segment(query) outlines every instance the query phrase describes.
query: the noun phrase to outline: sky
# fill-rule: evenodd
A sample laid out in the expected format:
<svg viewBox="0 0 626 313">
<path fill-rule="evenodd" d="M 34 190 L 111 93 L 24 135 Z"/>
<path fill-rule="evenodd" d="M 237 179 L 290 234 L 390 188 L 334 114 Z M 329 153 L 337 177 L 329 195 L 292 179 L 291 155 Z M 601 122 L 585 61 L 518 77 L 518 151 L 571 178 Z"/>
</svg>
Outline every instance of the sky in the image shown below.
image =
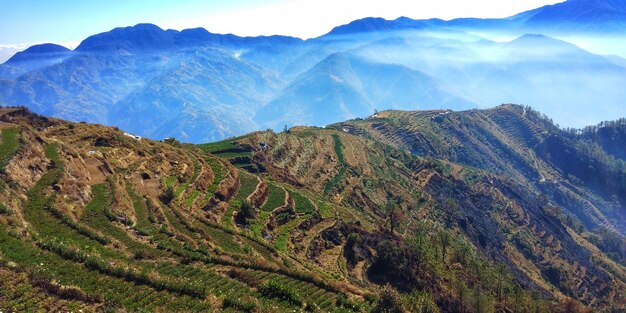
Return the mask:
<svg viewBox="0 0 626 313">
<path fill-rule="evenodd" d="M 51 42 L 74 46 L 88 36 L 122 26 L 130 26 L 139 23 L 153 23 L 165 29 L 180 29 L 202 27 L 214 33 L 231 33 L 250 36 L 279 34 L 305 38 L 316 37 L 328 32 L 334 27 L 360 18 L 372 16 L 394 19 L 400 16 L 415 18 L 435 18 L 450 19 L 458 17 L 506 17 L 529 9 L 564 1 L 544 0 L 384 0 L 181 0 L 176 1 L 156 0 L 0 0 L 0 48 L 46 42 Z"/>
</svg>

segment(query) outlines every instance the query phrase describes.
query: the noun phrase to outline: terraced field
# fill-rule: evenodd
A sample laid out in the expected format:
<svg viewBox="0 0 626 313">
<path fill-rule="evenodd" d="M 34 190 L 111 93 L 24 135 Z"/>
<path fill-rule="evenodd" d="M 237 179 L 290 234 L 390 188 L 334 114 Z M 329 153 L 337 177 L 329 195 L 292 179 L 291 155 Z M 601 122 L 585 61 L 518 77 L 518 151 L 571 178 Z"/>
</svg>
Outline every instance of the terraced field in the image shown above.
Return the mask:
<svg viewBox="0 0 626 313">
<path fill-rule="evenodd" d="M 18 186 L 3 189 L 0 195 L 5 208 L 0 213 L 0 274 L 8 282 L 22 281 L 21 287 L 2 288 L 0 308 L 14 310 L 38 307 L 42 310 L 98 310 L 105 309 L 187 311 L 227 310 L 235 312 L 243 306 L 267 310 L 290 310 L 307 305 L 323 311 L 334 311 L 334 295 L 345 294 L 363 303 L 362 291 L 324 280 L 315 272 L 285 253 L 290 230 L 312 215 L 316 208 L 309 199 L 296 192 L 298 218 L 276 230 L 280 238 L 273 240 L 265 239 L 261 233 L 273 210 L 284 205 L 286 192 L 280 185 L 235 168 L 231 164 L 193 147 L 134 139 L 123 136 L 117 130 L 86 124 L 71 124 L 54 120 L 45 120 L 43 130 L 34 130 L 30 113 L 22 112 L 11 116 L 10 121 L 20 127 L 2 130 L 0 153 L 5 163 L 24 162 L 34 151 L 49 165 L 31 171 L 17 172 L 13 169 L 1 175 L 3 183 Z M 314 294 L 299 305 L 264 295 L 258 290 L 271 281 L 295 290 L 300 296 Z M 251 229 L 235 224 L 234 218 L 245 201 L 255 202 L 257 214 Z M 21 145 L 23 136 L 42 138 Z M 19 188 L 26 188 L 25 197 L 19 196 Z M 244 298 L 245 303 L 233 301 Z"/>
<path fill-rule="evenodd" d="M 525 310 L 548 310 L 555 301 L 572 297 L 593 308 L 623 307 L 626 275 L 623 265 L 606 256 L 590 239 L 595 237 L 556 208 L 537 205 L 538 191 L 549 191 L 537 177 L 567 179 L 527 145 L 539 145 L 551 130 L 536 121 L 523 119 L 515 106 L 462 114 L 443 111 L 409 112 L 380 112 L 376 118 L 347 122 L 324 129 L 300 127 L 278 134 L 269 131 L 200 146 L 133 138 L 116 129 L 39 117 L 21 109 L 3 112 L 0 148 L 0 310 L 88 311 L 365 312 L 377 304 L 375 295 L 386 282 L 405 292 L 401 297 L 407 303 L 433 302 L 448 311 L 479 312 L 474 306 L 509 312 L 524 298 Z M 606 203 L 601 197 L 571 182 L 569 190 L 559 196 L 589 200 L 588 210 L 601 222 L 611 225 L 593 206 Z M 510 170 L 506 160 L 517 160 L 519 167 L 509 176 L 498 174 Z M 483 141 L 475 151 L 462 148 L 461 142 Z M 461 130 L 470 125 L 483 128 L 466 138 Z M 410 153 L 439 157 L 416 157 Z M 531 179 L 518 182 L 509 177 Z"/>
</svg>

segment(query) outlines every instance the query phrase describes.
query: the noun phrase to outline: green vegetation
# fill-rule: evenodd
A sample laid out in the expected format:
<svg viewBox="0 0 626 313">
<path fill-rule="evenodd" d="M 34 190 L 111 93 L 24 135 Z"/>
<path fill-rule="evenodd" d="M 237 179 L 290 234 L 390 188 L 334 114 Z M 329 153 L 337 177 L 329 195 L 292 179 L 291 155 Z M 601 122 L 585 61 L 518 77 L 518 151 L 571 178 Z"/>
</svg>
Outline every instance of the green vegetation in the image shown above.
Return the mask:
<svg viewBox="0 0 626 313">
<path fill-rule="evenodd" d="M 192 206 L 194 202 L 200 194 L 201 193 L 197 190 L 193 190 L 186 199 L 185 201 L 185 205 L 188 207 L 190 207 Z"/>
<path fill-rule="evenodd" d="M 154 234 L 157 230 L 152 221 L 156 220 L 155 219 L 152 211 L 146 200 L 139 196 L 133 191 L 131 186 L 127 184 L 126 190 L 127 194 L 131 197 L 136 219 L 134 227 L 139 233 L 145 236 L 149 235 Z"/>
<path fill-rule="evenodd" d="M 339 171 L 337 175 L 335 175 L 331 181 L 327 183 L 324 189 L 324 195 L 328 195 L 337 184 L 342 180 L 346 173 L 347 167 L 344 157 L 342 149 L 343 146 L 340 139 L 338 134 L 334 133 L 332 135 L 334 143 L 334 150 L 339 162 Z"/>
<path fill-rule="evenodd" d="M 267 171 L 258 177 L 238 168 L 244 159 L 223 160 L 208 154 L 199 159 L 196 146 L 116 139 L 121 134 L 96 125 L 59 126 L 40 132 L 30 127 L 20 127 L 23 137 L 42 139 L 26 143 L 17 136 L 18 145 L 44 153 L 52 161 L 41 174 L 21 178 L 38 178 L 26 192 L 21 181 L 3 181 L 4 190 L 0 192 L 0 304 L 19 311 L 172 311 L 279 312 L 296 311 L 337 312 L 578 312 L 591 302 L 599 312 L 621 301 L 622 281 L 625 243 L 619 234 L 593 227 L 595 220 L 579 220 L 572 215 L 592 213 L 600 220 L 605 218 L 595 205 L 603 205 L 608 211 L 620 208 L 620 193 L 606 197 L 587 190 L 586 182 L 576 177 L 566 177 L 550 168 L 549 149 L 532 152 L 532 164 L 544 168 L 545 181 L 524 181 L 523 172 L 509 172 L 529 156 L 519 147 L 543 133 L 519 131 L 501 112 L 471 113 L 488 126 L 474 137 L 484 156 L 456 137 L 458 132 L 470 136 L 475 125 L 451 115 L 399 112 L 385 125 L 372 125 L 369 120 L 356 121 L 355 136 L 330 129 L 293 129 L 289 134 L 259 133 L 250 142 L 272 143 L 254 163 Z M 492 157 L 501 172 L 463 165 L 446 158 L 416 158 L 404 149 L 425 153 L 426 149 L 457 157 Z M 100 158 L 109 158 L 110 172 L 97 162 L 75 162 L 93 144 L 102 144 Z M 257 188 L 260 176 L 268 185 L 268 197 L 260 209 L 246 201 Z M 223 156 L 247 152 L 231 140 L 204 147 Z M 586 200 L 586 210 L 568 212 L 557 205 L 556 194 L 574 205 Z M 76 176 L 85 170 L 104 173 L 104 183 L 89 185 L 103 177 L 92 175 L 92 181 Z M 224 180 L 232 170 L 239 170 L 239 188 Z M 541 295 L 521 286 L 518 277 L 546 291 Z M 556 304 L 550 295 L 561 294 L 581 300 Z M 419 123 L 407 137 L 403 124 L 414 119 Z M 272 213 L 284 204 L 287 191 L 295 206 Z M 432 142 L 453 147 L 425 145 L 430 136 L 441 137 Z M 198 176 L 212 170 L 214 181 Z M 538 186 L 545 195 L 538 197 L 530 186 Z M 497 147 L 488 133 L 497 129 Z M 513 160 L 511 166 L 497 162 Z M 506 151 L 511 143 L 517 151 Z M 574 183 L 576 192 L 567 189 Z"/>
<path fill-rule="evenodd" d="M 311 214 L 316 212 L 316 209 L 310 199 L 295 191 L 290 191 L 291 195 L 294 200 L 295 204 L 295 209 L 297 213 Z"/>
<path fill-rule="evenodd" d="M 239 311 L 250 313 L 254 312 L 257 308 L 256 304 L 252 302 L 244 302 L 238 298 L 234 298 L 230 296 L 226 296 L 223 301 L 222 308 L 226 309 L 229 308 L 233 308 Z"/>
<path fill-rule="evenodd" d="M 0 171 L 4 170 L 5 167 L 13 156 L 19 151 L 19 143 L 20 129 L 16 127 L 17 128 L 12 128 L 1 130 L 2 137 L 2 141 L 0 143 Z"/>
<path fill-rule="evenodd" d="M 256 177 L 246 172 L 240 170 L 239 173 L 240 185 L 239 189 L 237 193 L 231 202 L 228 209 L 223 217 L 222 222 L 227 228 L 234 228 L 233 221 L 234 213 L 239 210 L 245 201 L 247 197 L 255 191 L 258 181 Z"/>
<path fill-rule="evenodd" d="M 249 149 L 243 148 L 233 143 L 246 138 L 249 136 L 241 136 L 235 138 L 227 139 L 222 141 L 211 143 L 201 144 L 197 146 L 205 152 L 227 159 L 233 159 L 239 157 L 251 157 L 251 152 Z"/>
<path fill-rule="evenodd" d="M 291 287 L 280 282 L 276 280 L 271 280 L 266 284 L 259 288 L 259 292 L 265 297 L 269 298 L 273 298 L 288 302 L 294 305 L 299 307 L 303 305 L 303 300 L 301 296 Z"/>
<path fill-rule="evenodd" d="M 285 191 L 280 187 L 274 184 L 270 183 L 268 185 L 269 192 L 268 197 L 265 203 L 261 209 L 264 211 L 270 212 L 276 208 L 283 205 L 285 200 Z"/>
</svg>

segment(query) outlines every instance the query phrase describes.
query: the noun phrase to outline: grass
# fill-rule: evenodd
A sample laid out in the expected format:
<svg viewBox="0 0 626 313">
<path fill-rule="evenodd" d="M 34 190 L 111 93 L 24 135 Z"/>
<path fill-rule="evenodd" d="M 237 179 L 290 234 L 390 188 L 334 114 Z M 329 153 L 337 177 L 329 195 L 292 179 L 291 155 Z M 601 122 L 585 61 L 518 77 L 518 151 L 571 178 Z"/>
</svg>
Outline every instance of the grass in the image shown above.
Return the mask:
<svg viewBox="0 0 626 313">
<path fill-rule="evenodd" d="M 137 231 L 143 235 L 149 235 L 153 234 L 157 232 L 157 230 L 150 220 L 150 216 L 152 212 L 150 212 L 145 200 L 134 192 L 129 184 L 128 184 L 126 190 L 132 201 L 133 207 L 135 213 L 136 221 L 134 227 Z"/>
<path fill-rule="evenodd" d="M 343 144 L 342 144 L 338 134 L 332 134 L 333 139 L 334 143 L 334 149 L 337 156 L 340 168 L 338 174 L 334 176 L 332 180 L 325 185 L 324 191 L 324 195 L 328 195 L 332 190 L 341 180 L 345 176 L 347 168 L 342 150 Z"/>
<path fill-rule="evenodd" d="M 252 231 L 252 234 L 258 238 L 262 238 L 262 230 L 268 222 L 270 218 L 271 214 L 271 212 L 265 211 L 261 211 L 257 213 L 257 217 L 255 218 L 253 222 L 250 226 L 250 230 Z"/>
<path fill-rule="evenodd" d="M 339 163 L 343 165 L 345 164 L 345 161 L 344 156 L 342 150 L 343 145 L 342 144 L 338 134 L 332 134 L 332 135 L 334 142 L 334 149 L 336 154 L 338 158 Z"/>
<path fill-rule="evenodd" d="M 228 139 L 212 143 L 199 144 L 198 147 L 205 152 L 212 153 L 228 150 L 235 149 L 240 149 L 240 147 L 232 143 L 234 142 L 249 137 L 246 135 L 242 136 Z"/>
<path fill-rule="evenodd" d="M 1 131 L 2 137 L 2 141 L 0 144 L 0 171 L 4 169 L 13 156 L 19 151 L 19 142 L 20 128 L 11 128 L 9 129 L 5 129 Z"/>
<path fill-rule="evenodd" d="M 292 230 L 303 221 L 307 219 L 306 217 L 300 217 L 294 219 L 279 227 L 277 230 L 276 238 L 274 242 L 275 249 L 282 251 L 287 252 L 289 251 L 288 246 L 289 236 Z"/>
<path fill-rule="evenodd" d="M 248 196 L 254 192 L 258 183 L 258 181 L 256 177 L 243 171 L 239 171 L 239 175 L 240 185 L 238 192 L 230 203 L 228 209 L 222 219 L 222 223 L 225 227 L 230 228 L 234 228 L 233 218 L 233 214 L 239 209 Z"/>
<path fill-rule="evenodd" d="M 163 179 L 163 184 L 166 188 L 169 187 L 173 187 L 175 185 L 177 178 L 173 176 L 168 176 Z"/>
<path fill-rule="evenodd" d="M 200 194 L 201 193 L 197 190 L 193 190 L 190 194 L 186 199 L 185 201 L 185 205 L 188 207 L 191 207 L 196 199 Z"/>
<path fill-rule="evenodd" d="M 268 186 L 269 192 L 268 197 L 265 203 L 261 209 L 264 211 L 270 212 L 276 208 L 283 205 L 285 200 L 285 191 L 280 187 L 276 185 L 270 183 Z"/>
<path fill-rule="evenodd" d="M 320 213 L 322 217 L 323 218 L 330 218 L 335 217 L 335 215 L 333 207 L 327 202 L 319 200 L 318 203 L 318 208 L 320 209 Z"/>
<path fill-rule="evenodd" d="M 153 253 L 162 254 L 148 245 L 144 244 L 132 239 L 124 230 L 112 223 L 106 213 L 111 204 L 111 194 L 110 187 L 106 184 L 99 184 L 92 187 L 93 198 L 91 202 L 85 207 L 83 215 L 80 221 L 97 229 L 104 234 L 122 243 L 130 251 L 144 250 Z"/>
<path fill-rule="evenodd" d="M 316 208 L 310 200 L 310 199 L 295 191 L 290 191 L 291 194 L 295 202 L 295 209 L 297 213 L 311 214 L 315 212 L 316 212 Z"/>
<path fill-rule="evenodd" d="M 210 186 L 207 188 L 205 196 L 201 204 L 202 207 L 207 204 L 210 199 L 216 191 L 219 185 L 224 178 L 226 173 L 226 169 L 225 169 L 223 164 L 217 159 L 212 157 L 206 157 L 205 160 L 210 166 L 214 174 L 214 178 Z"/>
<path fill-rule="evenodd" d="M 149 299 L 141 310 L 153 310 L 160 307 L 170 310 L 205 310 L 209 308 L 209 304 L 189 296 L 174 294 L 164 291 L 158 291 L 145 285 L 138 285 L 120 278 L 112 277 L 90 269 L 82 265 L 63 258 L 54 253 L 39 248 L 22 240 L 18 240 L 8 235 L 5 229 L 0 224 L 0 250 L 3 256 L 12 261 L 22 268 L 33 269 L 38 277 L 42 277 L 55 281 L 64 286 L 75 286 L 92 296 L 101 298 L 107 307 L 123 306 L 132 311 L 139 299 Z"/>
</svg>

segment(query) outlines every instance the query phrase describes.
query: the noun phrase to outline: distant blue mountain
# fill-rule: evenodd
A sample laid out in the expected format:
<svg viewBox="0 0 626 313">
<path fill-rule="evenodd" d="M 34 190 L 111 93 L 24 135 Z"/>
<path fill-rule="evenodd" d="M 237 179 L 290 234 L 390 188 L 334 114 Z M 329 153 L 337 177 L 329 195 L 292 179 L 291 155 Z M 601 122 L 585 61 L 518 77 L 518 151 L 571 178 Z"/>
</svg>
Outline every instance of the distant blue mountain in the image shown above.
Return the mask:
<svg viewBox="0 0 626 313">
<path fill-rule="evenodd" d="M 22 62 L 26 62 L 36 60 L 55 58 L 64 57 L 71 53 L 71 50 L 65 47 L 58 45 L 49 43 L 45 44 L 36 45 L 32 46 L 25 50 L 17 53 L 12 57 L 5 63 L 10 65 Z"/>
<path fill-rule="evenodd" d="M 107 32 L 91 36 L 83 41 L 75 50 L 79 52 L 114 51 L 137 52 L 164 51 L 190 47 L 212 45 L 234 47 L 240 47 L 248 45 L 298 44 L 303 40 L 294 37 L 280 36 L 242 37 L 229 34 L 224 35 L 220 34 L 213 34 L 202 28 L 188 29 L 182 31 L 170 30 L 164 30 L 157 26 L 152 24 L 138 24 L 131 27 L 120 27 Z"/>
<path fill-rule="evenodd" d="M 571 0 L 560 3 L 546 6 L 533 10 L 521 13 L 510 18 L 523 22 L 523 26 L 528 29 L 541 29 L 556 30 L 564 32 L 571 31 L 581 31 L 586 32 L 603 31 L 618 32 L 626 30 L 626 0 Z"/>
<path fill-rule="evenodd" d="M 525 12 L 503 19 L 415 20 L 403 17 L 391 21 L 379 18 L 364 18 L 335 28 L 326 35 L 307 40 L 283 36 L 240 37 L 232 34 L 214 34 L 204 29 L 164 30 L 150 23 L 118 28 L 86 38 L 74 51 L 52 44 L 34 46 L 16 55 L 0 67 L 0 105 L 26 105 L 35 112 L 76 121 L 86 121 L 118 126 L 137 134 L 153 138 L 174 137 L 191 142 L 213 141 L 267 127 L 281 128 L 285 124 L 322 125 L 371 114 L 375 110 L 394 108 L 407 110 L 437 108 L 465 109 L 513 102 L 535 106 L 565 126 L 581 126 L 626 115 L 623 101 L 626 97 L 626 61 L 620 57 L 594 54 L 550 35 L 588 36 L 594 41 L 606 34 L 612 36 L 606 44 L 610 46 L 619 45 L 620 30 L 625 30 L 624 0 L 571 0 L 566 2 Z M 499 42 L 488 40 L 491 33 L 514 39 Z"/>
<path fill-rule="evenodd" d="M 507 18 L 497 19 L 461 18 L 445 21 L 438 19 L 415 20 L 405 17 L 401 17 L 395 20 L 389 20 L 371 17 L 357 20 L 345 25 L 337 26 L 325 36 L 333 36 L 360 33 L 394 31 L 435 29 L 440 30 L 445 28 L 467 30 L 490 30 L 521 33 L 532 32 L 562 33 L 573 32 L 626 32 L 626 0 L 570 0 L 565 2 L 546 6 L 521 13 Z"/>
<path fill-rule="evenodd" d="M 59 63 L 71 56 L 73 52 L 69 48 L 54 44 L 42 44 L 32 46 L 25 50 L 17 53 L 4 63 L 4 64 L 0 69 L 0 79 L 13 79 L 24 73 Z"/>
<path fill-rule="evenodd" d="M 337 53 L 331 55 L 295 79 L 273 100 L 259 110 L 254 119 L 260 125 L 279 129 L 284 124 L 295 125 L 314 125 L 323 126 L 338 120 L 344 120 L 371 115 L 377 109 L 418 109 L 447 108 L 464 109 L 475 107 L 476 104 L 464 99 L 435 78 L 424 73 L 404 66 L 371 62 L 354 55 L 346 53 Z"/>
</svg>

